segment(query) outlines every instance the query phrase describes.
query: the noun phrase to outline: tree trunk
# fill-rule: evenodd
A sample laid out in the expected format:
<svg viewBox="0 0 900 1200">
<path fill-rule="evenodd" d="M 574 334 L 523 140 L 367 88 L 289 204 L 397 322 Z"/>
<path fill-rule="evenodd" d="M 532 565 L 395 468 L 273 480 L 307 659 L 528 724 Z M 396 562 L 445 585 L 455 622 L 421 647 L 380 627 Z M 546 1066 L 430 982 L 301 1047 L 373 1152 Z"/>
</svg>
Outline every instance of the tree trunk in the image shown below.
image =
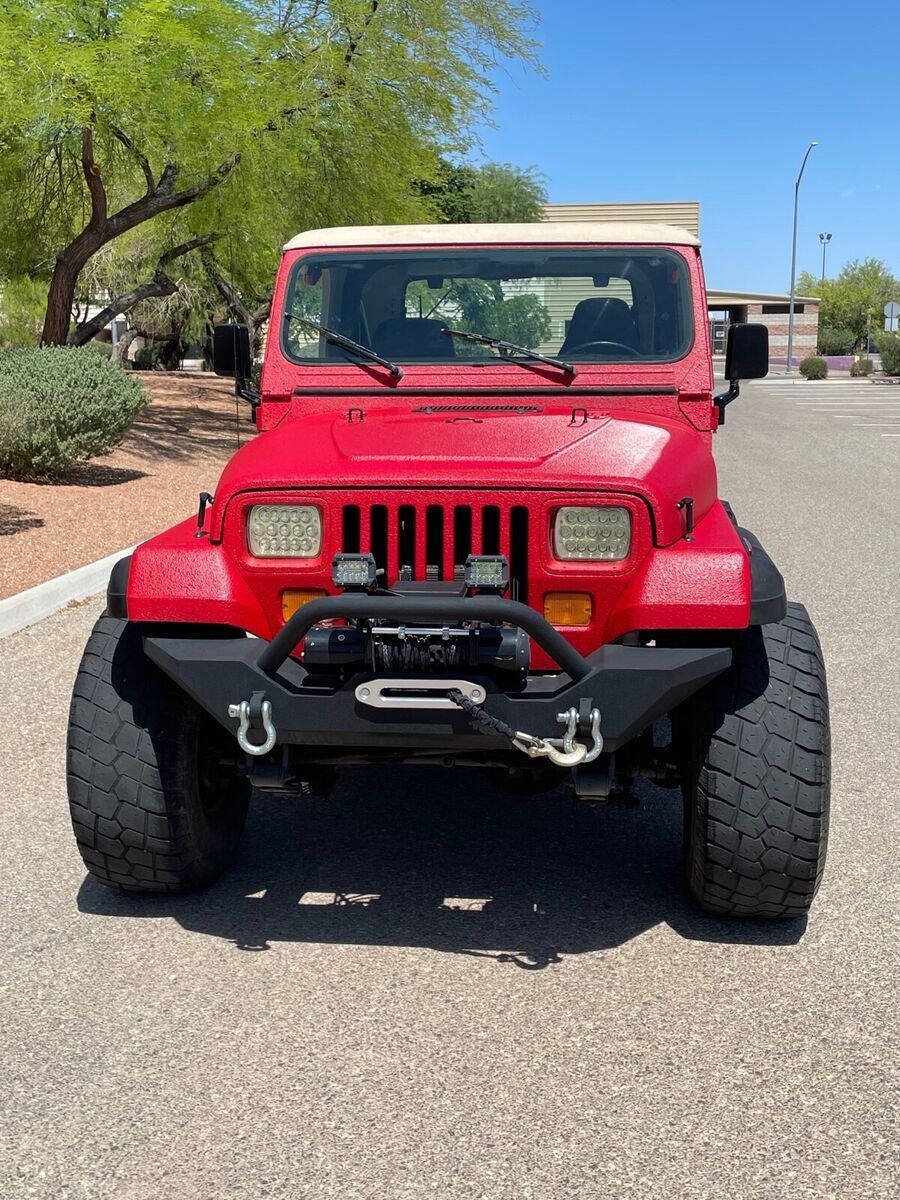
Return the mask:
<svg viewBox="0 0 900 1200">
<path fill-rule="evenodd" d="M 127 353 L 132 343 L 138 335 L 137 329 L 133 328 L 128 328 L 123 334 L 113 348 L 112 357 L 112 361 L 118 365 L 123 366 L 126 360 Z"/>
<path fill-rule="evenodd" d="M 71 264 L 61 257 L 55 267 L 49 288 L 45 318 L 40 344 L 61 346 L 67 344 L 71 322 L 76 288 L 81 268 Z"/>
</svg>

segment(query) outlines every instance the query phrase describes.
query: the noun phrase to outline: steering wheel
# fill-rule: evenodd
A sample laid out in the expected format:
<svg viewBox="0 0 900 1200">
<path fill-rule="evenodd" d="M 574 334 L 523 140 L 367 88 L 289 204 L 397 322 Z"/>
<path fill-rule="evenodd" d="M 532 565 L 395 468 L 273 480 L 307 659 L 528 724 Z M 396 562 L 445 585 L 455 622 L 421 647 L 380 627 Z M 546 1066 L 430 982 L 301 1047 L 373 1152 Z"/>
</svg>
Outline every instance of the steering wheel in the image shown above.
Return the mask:
<svg viewBox="0 0 900 1200">
<path fill-rule="evenodd" d="M 593 352 L 611 348 L 618 352 L 624 352 L 625 356 L 631 358 L 640 358 L 640 352 L 629 345 L 614 341 L 598 340 L 579 344 L 574 349 L 574 353 L 570 352 L 574 358 L 576 355 L 579 360 L 586 355 L 590 356 Z"/>
</svg>

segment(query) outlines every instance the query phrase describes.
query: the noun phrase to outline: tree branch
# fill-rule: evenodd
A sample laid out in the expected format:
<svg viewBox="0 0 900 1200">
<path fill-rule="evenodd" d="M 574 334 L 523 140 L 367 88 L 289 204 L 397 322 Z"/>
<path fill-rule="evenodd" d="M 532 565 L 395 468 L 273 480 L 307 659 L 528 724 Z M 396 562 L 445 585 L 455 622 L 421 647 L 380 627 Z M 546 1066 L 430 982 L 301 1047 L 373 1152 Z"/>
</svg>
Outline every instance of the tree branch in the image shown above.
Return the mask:
<svg viewBox="0 0 900 1200">
<path fill-rule="evenodd" d="M 144 174 L 147 184 L 147 194 L 152 193 L 156 187 L 154 174 L 147 158 L 135 145 L 125 132 L 115 126 L 110 126 L 110 130 L 115 138 L 119 141 L 138 163 Z"/>
<path fill-rule="evenodd" d="M 107 219 L 108 205 L 106 191 L 101 178 L 101 172 L 94 159 L 93 134 L 89 125 L 82 128 L 82 148 L 81 163 L 91 203 L 91 216 L 85 230 L 92 233 L 102 231 Z"/>
<path fill-rule="evenodd" d="M 238 317 L 242 323 L 249 326 L 253 323 L 252 314 L 235 286 L 222 275 L 211 249 L 207 245 L 200 254 L 203 265 L 210 280 L 232 313 Z"/>
<path fill-rule="evenodd" d="M 240 162 L 240 154 L 233 154 L 205 178 L 193 187 L 178 192 L 174 192 L 174 180 L 179 169 L 176 164 L 167 164 L 159 181 L 152 192 L 124 207 L 108 219 L 106 227 L 108 232 L 107 240 L 114 238 L 156 215 L 189 205 L 224 182 Z"/>
<path fill-rule="evenodd" d="M 194 250 L 204 248 L 218 238 L 219 234 L 206 234 L 174 247 L 160 256 L 152 279 L 140 284 L 113 300 L 90 320 L 82 322 L 70 336 L 69 344 L 75 346 L 85 345 L 116 317 L 129 311 L 142 301 L 151 298 L 172 295 L 178 290 L 178 285 L 166 272 L 166 268 L 174 261 Z"/>
</svg>

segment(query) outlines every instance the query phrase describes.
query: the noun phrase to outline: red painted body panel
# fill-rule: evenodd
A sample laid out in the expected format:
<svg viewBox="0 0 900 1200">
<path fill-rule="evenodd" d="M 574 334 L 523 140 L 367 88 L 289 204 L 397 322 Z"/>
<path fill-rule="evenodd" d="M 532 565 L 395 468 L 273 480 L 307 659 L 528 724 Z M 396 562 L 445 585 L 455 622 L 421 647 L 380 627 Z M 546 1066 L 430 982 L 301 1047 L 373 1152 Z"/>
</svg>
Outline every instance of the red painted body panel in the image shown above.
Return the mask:
<svg viewBox="0 0 900 1200">
<path fill-rule="evenodd" d="M 695 344 L 677 363 L 580 364 L 576 379 L 566 383 L 558 370 L 490 360 L 480 364 L 411 365 L 398 385 L 381 368 L 351 363 L 299 364 L 286 360 L 278 340 L 288 274 L 301 251 L 285 254 L 277 281 L 257 419 L 261 433 L 237 453 L 222 472 L 203 538 L 188 520 L 135 550 L 128 588 L 128 614 L 138 621 L 225 623 L 269 639 L 281 625 L 281 592 L 290 586 L 330 590 L 330 557 L 341 548 L 342 505 L 359 505 L 363 514 L 362 545 L 365 549 L 370 505 L 384 505 L 393 521 L 399 507 L 497 506 L 502 546 L 506 546 L 513 507 L 528 511 L 527 602 L 542 612 L 544 592 L 555 590 L 588 591 L 594 600 L 591 626 L 563 631 L 583 654 L 632 630 L 739 628 L 749 623 L 750 575 L 747 552 L 719 502 L 711 442 L 716 420 L 702 268 L 696 251 L 670 246 L 688 262 L 694 297 Z M 553 557 L 550 535 L 554 509 L 562 504 L 595 502 L 599 496 L 630 508 L 633 525 L 633 551 L 625 563 L 560 562 Z M 283 500 L 317 503 L 324 511 L 323 553 L 312 560 L 258 560 L 246 552 L 246 512 L 253 503 Z M 477 404 L 480 399 L 458 394 L 466 388 L 497 389 L 484 404 L 535 406 L 540 412 L 479 412 L 464 416 L 418 411 L 439 404 Z M 424 518 L 416 525 L 415 577 L 425 577 Z M 695 541 L 686 542 L 680 501 L 694 498 Z M 628 394 L 589 395 L 584 388 L 629 389 Z M 367 389 L 364 395 L 335 394 L 335 389 Z M 392 548 L 389 576 L 401 566 Z M 312 394 L 293 395 L 296 388 L 315 389 Z M 537 655 L 534 666 L 550 666 Z M 472 550 L 481 549 L 477 531 Z"/>
</svg>

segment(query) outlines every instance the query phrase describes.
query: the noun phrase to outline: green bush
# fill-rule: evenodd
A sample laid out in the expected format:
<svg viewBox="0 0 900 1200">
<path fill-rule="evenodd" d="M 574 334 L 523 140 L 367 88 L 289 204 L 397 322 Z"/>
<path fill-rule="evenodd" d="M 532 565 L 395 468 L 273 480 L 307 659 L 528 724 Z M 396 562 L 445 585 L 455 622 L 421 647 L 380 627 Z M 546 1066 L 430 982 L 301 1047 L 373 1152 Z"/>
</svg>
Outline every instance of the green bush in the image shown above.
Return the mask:
<svg viewBox="0 0 900 1200">
<path fill-rule="evenodd" d="M 871 374 L 874 365 L 872 359 L 865 357 L 861 357 L 852 364 L 850 370 L 851 377 L 865 377 Z"/>
<path fill-rule="evenodd" d="M 848 328 L 837 328 L 825 326 L 819 329 L 818 336 L 818 354 L 823 355 L 829 355 L 838 356 L 850 354 L 853 350 L 857 340 L 855 332 Z"/>
<path fill-rule="evenodd" d="M 900 335 L 893 333 L 880 333 L 877 339 L 879 349 L 881 356 L 884 373 L 888 375 L 900 375 Z"/>
<path fill-rule="evenodd" d="M 103 454 L 119 442 L 147 401 L 141 384 L 95 351 L 84 347 L 0 351 L 0 474 L 19 479 L 44 479 L 58 476 L 76 462 Z"/>
<path fill-rule="evenodd" d="M 822 357 L 810 356 L 801 361 L 799 365 L 800 373 L 808 380 L 819 380 L 827 378 L 828 372 L 828 365 Z"/>
<path fill-rule="evenodd" d="M 111 342 L 101 341 L 95 339 L 86 343 L 86 348 L 95 352 L 108 359 L 112 357 L 113 346 Z"/>
<path fill-rule="evenodd" d="M 136 350 L 133 356 L 133 368 L 137 371 L 145 371 L 154 369 L 157 365 L 159 361 L 160 351 L 159 347 L 151 343 Z"/>
</svg>

